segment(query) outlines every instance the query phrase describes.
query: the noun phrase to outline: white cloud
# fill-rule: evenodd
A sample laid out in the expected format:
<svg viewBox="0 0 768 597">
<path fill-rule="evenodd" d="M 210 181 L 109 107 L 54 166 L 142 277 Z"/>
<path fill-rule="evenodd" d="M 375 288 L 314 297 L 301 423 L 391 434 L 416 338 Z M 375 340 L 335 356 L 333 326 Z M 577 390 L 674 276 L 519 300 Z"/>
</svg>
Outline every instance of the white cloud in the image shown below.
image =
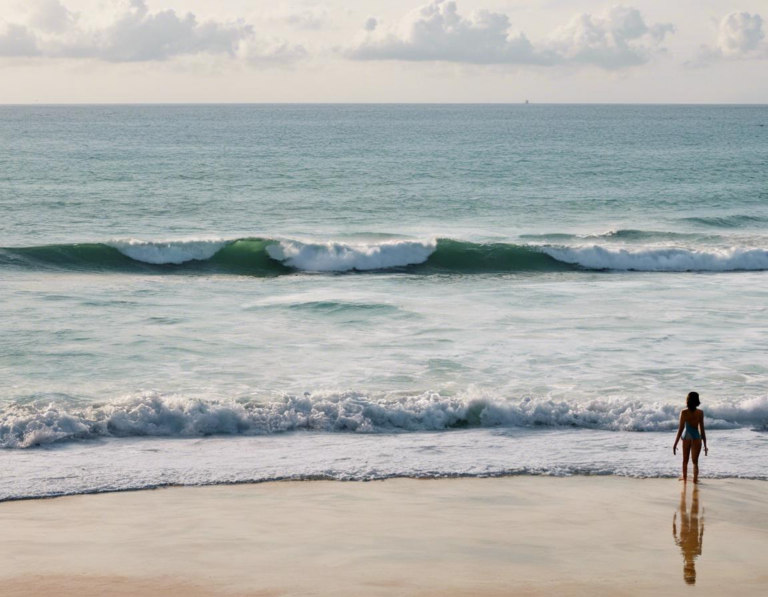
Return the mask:
<svg viewBox="0 0 768 597">
<path fill-rule="evenodd" d="M 7 25 L 5 34 L 0 33 L 0 56 L 13 57 L 20 56 L 58 58 L 91 59 L 113 62 L 131 62 L 164 61 L 179 57 L 207 54 L 239 59 L 254 65 L 286 64 L 302 58 L 307 54 L 303 47 L 285 42 L 263 39 L 256 35 L 253 26 L 241 20 L 229 22 L 201 21 L 192 13 L 181 14 L 172 9 L 151 12 L 145 0 L 125 0 L 118 3 L 116 11 L 100 24 L 86 23 L 80 16 L 70 11 L 58 0 L 36 0 L 26 24 Z"/>
<path fill-rule="evenodd" d="M 721 22 L 718 33 L 717 46 L 724 57 L 734 57 L 738 58 L 751 57 L 764 53 L 765 48 L 763 43 L 765 35 L 762 29 L 763 23 L 762 17 L 757 14 L 753 15 L 747 12 L 734 12 L 724 17 Z"/>
<path fill-rule="evenodd" d="M 409 14 L 393 27 L 385 28 L 366 24 L 365 31 L 346 51 L 346 57 L 356 60 L 439 61 L 480 64 L 591 64 L 607 69 L 616 69 L 645 63 L 655 54 L 662 51 L 661 45 L 666 35 L 675 30 L 671 24 L 647 24 L 639 11 L 635 8 L 616 6 L 599 15 L 579 14 L 566 25 L 554 31 L 548 39 L 534 45 L 523 32 L 513 32 L 509 17 L 505 14 L 483 10 L 464 16 L 459 13 L 456 2 L 447 0 L 433 0 Z"/>
<path fill-rule="evenodd" d="M 165 10 L 151 14 L 144 0 L 132 0 L 129 10 L 120 15 L 113 24 L 88 36 L 83 45 L 64 48 L 63 53 L 75 56 L 89 56 L 117 62 L 134 61 L 165 60 L 174 56 L 204 53 L 235 55 L 239 42 L 253 34 L 252 27 L 243 23 L 219 23 L 212 21 L 200 23 L 193 14 L 180 15 L 173 10 Z"/>
<path fill-rule="evenodd" d="M 687 66 L 696 67 L 702 67 L 723 60 L 751 60 L 768 59 L 768 46 L 763 29 L 764 21 L 760 15 L 747 12 L 733 12 L 723 17 L 718 24 L 716 38 L 714 46 L 702 46 L 698 56 L 694 61 L 686 63 Z"/>
<path fill-rule="evenodd" d="M 468 18 L 459 14 L 454 1 L 434 0 L 408 14 L 401 22 L 390 28 L 378 27 L 375 19 L 366 21 L 365 28 L 367 32 L 346 52 L 349 58 L 361 60 L 445 61 L 484 64 L 524 63 L 541 62 L 544 58 L 536 56 L 530 43 L 522 34 L 514 35 L 510 33 L 510 22 L 506 15 L 485 10 L 474 12 Z"/>
<path fill-rule="evenodd" d="M 670 24 L 658 24 L 650 26 L 646 24 L 640 12 L 635 8 L 620 6 L 614 6 L 601 15 L 579 14 L 566 25 L 556 30 L 550 38 L 550 45 L 563 61 L 592 64 L 608 69 L 644 64 L 658 49 L 667 34 L 674 32 L 674 27 Z"/>
<path fill-rule="evenodd" d="M 27 4 L 27 8 L 29 12 L 29 25 L 34 28 L 46 32 L 60 33 L 72 28 L 80 15 L 73 13 L 58 0 L 30 0 Z"/>
</svg>

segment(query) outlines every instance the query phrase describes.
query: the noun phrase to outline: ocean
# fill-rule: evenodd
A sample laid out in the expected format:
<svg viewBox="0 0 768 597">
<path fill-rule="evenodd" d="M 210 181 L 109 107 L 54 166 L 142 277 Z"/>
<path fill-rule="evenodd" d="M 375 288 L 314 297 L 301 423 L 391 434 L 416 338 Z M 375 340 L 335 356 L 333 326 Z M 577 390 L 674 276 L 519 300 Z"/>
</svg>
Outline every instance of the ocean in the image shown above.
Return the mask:
<svg viewBox="0 0 768 597">
<path fill-rule="evenodd" d="M 671 450 L 686 392 L 701 393 L 711 454 L 702 460 L 702 476 L 768 479 L 768 106 L 495 105 L 181 105 L 177 106 L 2 106 L 0 115 L 0 500 L 155 487 L 291 479 L 360 479 L 531 474 L 677 476 L 680 462 Z"/>
</svg>

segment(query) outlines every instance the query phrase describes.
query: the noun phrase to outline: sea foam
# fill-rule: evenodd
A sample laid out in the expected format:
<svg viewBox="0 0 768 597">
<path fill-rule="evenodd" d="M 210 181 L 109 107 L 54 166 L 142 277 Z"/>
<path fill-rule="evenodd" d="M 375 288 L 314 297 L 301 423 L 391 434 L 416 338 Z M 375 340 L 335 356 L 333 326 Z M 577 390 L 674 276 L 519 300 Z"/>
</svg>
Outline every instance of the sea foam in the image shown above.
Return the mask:
<svg viewBox="0 0 768 597">
<path fill-rule="evenodd" d="M 286 240 L 267 246 L 267 253 L 274 259 L 298 270 L 322 272 L 341 272 L 355 270 L 363 271 L 402 267 L 410 265 L 424 263 L 437 248 L 437 240 L 420 241 L 396 240 L 366 244 L 349 244 L 340 242 L 308 243 L 290 240 Z"/>
<path fill-rule="evenodd" d="M 103 437 L 199 437 L 213 435 L 261 435 L 293 431 L 376 433 L 436 431 L 475 427 L 570 427 L 616 431 L 670 431 L 678 428 L 679 406 L 655 402 L 610 398 L 573 402 L 539 398 L 508 400 L 499 398 L 453 397 L 430 393 L 399 397 L 368 395 L 351 392 L 320 392 L 315 394 L 287 395 L 274 402 L 211 401 L 147 392 L 106 403 L 80 407 L 55 404 L 9 405 L 0 410 L 0 448 L 23 448 L 62 441 Z M 712 403 L 705 410 L 708 426 L 713 429 L 764 428 L 768 422 L 768 395 L 743 400 Z"/>
<path fill-rule="evenodd" d="M 587 269 L 659 272 L 681 272 L 692 271 L 711 272 L 768 270 L 768 250 L 739 248 L 699 250 L 676 248 L 645 248 L 631 249 L 596 246 L 586 247 L 542 247 L 542 251 L 559 261 L 577 265 Z"/>
</svg>

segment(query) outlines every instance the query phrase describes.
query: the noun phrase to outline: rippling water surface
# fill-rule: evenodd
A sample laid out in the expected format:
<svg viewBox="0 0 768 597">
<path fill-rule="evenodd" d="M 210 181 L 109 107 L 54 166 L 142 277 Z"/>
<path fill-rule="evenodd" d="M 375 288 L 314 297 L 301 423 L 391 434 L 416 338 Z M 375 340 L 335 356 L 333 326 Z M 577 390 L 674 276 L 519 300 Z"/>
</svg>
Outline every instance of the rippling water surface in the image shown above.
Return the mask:
<svg viewBox="0 0 768 597">
<path fill-rule="evenodd" d="M 670 448 L 684 393 L 699 390 L 711 432 L 709 469 L 714 475 L 768 478 L 768 318 L 768 107 L 704 106 L 87 106 L 83 107 L 0 107 L 0 460 L 10 475 L 0 477 L 0 499 L 159 485 L 293 477 L 374 478 L 379 476 L 512 473 L 668 475 L 676 471 Z M 80 475 L 105 458 L 116 465 L 109 475 Z M 759 456 L 748 466 L 739 456 L 745 449 Z"/>
</svg>

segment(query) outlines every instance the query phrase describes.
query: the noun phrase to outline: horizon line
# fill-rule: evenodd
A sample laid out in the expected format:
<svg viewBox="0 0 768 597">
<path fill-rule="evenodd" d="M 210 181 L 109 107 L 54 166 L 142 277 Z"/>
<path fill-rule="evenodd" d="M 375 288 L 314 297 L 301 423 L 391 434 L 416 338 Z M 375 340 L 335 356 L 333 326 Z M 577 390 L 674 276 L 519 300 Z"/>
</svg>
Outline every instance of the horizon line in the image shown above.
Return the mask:
<svg viewBox="0 0 768 597">
<path fill-rule="evenodd" d="M 0 102 L 0 107 L 31 107 L 35 106 L 46 107 L 80 106 L 84 107 L 93 106 L 473 106 L 608 106 L 689 106 L 694 107 L 741 106 L 768 107 L 768 102 L 763 103 L 753 102 L 728 102 L 724 103 L 708 102 L 550 102 L 538 102 L 525 100 L 513 102 L 374 102 L 161 102 L 26 102 Z"/>
</svg>

